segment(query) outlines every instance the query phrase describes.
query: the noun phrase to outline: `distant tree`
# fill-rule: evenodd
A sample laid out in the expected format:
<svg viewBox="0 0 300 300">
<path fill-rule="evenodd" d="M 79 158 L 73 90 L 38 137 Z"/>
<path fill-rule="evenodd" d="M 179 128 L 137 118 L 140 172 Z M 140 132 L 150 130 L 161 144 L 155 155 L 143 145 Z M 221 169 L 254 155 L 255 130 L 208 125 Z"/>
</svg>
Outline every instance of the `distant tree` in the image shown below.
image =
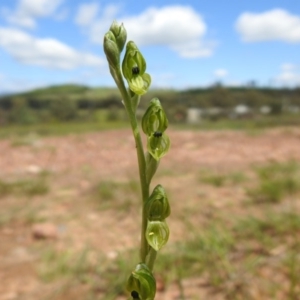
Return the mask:
<svg viewBox="0 0 300 300">
<path fill-rule="evenodd" d="M 25 124 L 31 124 L 36 122 L 37 121 L 37 117 L 33 110 L 32 110 L 28 107 L 26 99 L 21 97 L 17 97 L 12 99 L 12 106 L 10 110 L 9 117 L 9 121 L 14 123 Z"/>
<path fill-rule="evenodd" d="M 68 121 L 76 119 L 78 116 L 78 112 L 77 105 L 75 101 L 68 98 L 60 98 L 56 99 L 53 99 L 50 104 L 50 109 L 52 116 L 58 120 L 63 121 Z"/>
<path fill-rule="evenodd" d="M 283 112 L 282 111 L 283 106 L 281 101 L 279 100 L 276 101 L 274 101 L 270 104 L 271 108 L 271 113 L 275 115 L 277 115 Z"/>
<path fill-rule="evenodd" d="M 182 105 L 175 105 L 171 108 L 169 108 L 169 110 L 167 112 L 168 119 L 172 122 L 181 123 L 181 122 L 185 122 L 187 117 L 187 107 Z"/>
<path fill-rule="evenodd" d="M 256 108 L 266 104 L 267 100 L 268 101 L 265 95 L 259 91 L 255 89 L 249 89 L 244 92 L 244 99 L 243 104 L 245 104 L 249 106 L 249 107 Z"/>
<path fill-rule="evenodd" d="M 25 100 L 27 100 L 27 105 L 32 109 L 38 110 L 43 109 L 47 107 L 47 102 L 37 98 L 31 97 L 29 97 Z"/>
<path fill-rule="evenodd" d="M 1 99 L 0 100 L 0 107 L 5 110 L 7 110 L 11 109 L 13 105 L 12 98 L 13 97 L 5 97 Z"/>
<path fill-rule="evenodd" d="M 218 86 L 214 88 L 213 88 L 208 98 L 208 99 L 210 106 L 220 107 L 225 108 L 232 107 L 233 105 L 233 98 L 230 93 L 228 89 Z"/>
<path fill-rule="evenodd" d="M 1 108 L 0 109 L 0 125 L 4 125 L 4 124 L 8 123 L 9 117 L 9 112 L 8 114 L 7 110 L 5 110 Z"/>
</svg>

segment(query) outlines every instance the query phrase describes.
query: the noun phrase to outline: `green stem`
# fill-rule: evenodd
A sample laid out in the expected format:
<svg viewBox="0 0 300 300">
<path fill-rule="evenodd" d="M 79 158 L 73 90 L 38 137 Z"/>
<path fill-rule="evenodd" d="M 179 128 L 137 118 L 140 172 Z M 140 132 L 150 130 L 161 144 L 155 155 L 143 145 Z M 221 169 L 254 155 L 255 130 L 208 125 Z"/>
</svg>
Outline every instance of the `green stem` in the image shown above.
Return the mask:
<svg viewBox="0 0 300 300">
<path fill-rule="evenodd" d="M 146 170 L 146 163 L 142 141 L 138 124 L 136 117 L 135 110 L 133 110 L 131 102 L 131 98 L 125 86 L 120 70 L 114 69 L 112 73 L 114 79 L 119 89 L 122 96 L 124 105 L 128 114 L 131 126 L 135 141 L 138 160 L 139 172 L 142 193 L 143 205 L 142 219 L 141 238 L 141 261 L 145 264 L 149 245 L 148 244 L 145 234 L 147 225 L 147 218 L 146 214 L 144 210 L 144 204 L 147 200 L 149 196 L 149 185 L 147 181 Z"/>
<path fill-rule="evenodd" d="M 152 272 L 153 270 L 154 264 L 156 259 L 157 253 L 157 251 L 156 251 L 151 247 L 148 254 L 147 265 Z"/>
</svg>

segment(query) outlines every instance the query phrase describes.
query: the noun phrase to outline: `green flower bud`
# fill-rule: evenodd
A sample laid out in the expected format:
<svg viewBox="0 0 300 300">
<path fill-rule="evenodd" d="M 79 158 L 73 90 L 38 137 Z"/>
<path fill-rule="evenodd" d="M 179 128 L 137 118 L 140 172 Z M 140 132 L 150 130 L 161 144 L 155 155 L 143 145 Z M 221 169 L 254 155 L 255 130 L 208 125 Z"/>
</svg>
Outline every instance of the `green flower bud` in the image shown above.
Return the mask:
<svg viewBox="0 0 300 300">
<path fill-rule="evenodd" d="M 162 221 L 167 218 L 170 214 L 171 210 L 170 209 L 169 201 L 164 189 L 161 185 L 157 185 L 154 189 L 151 195 L 145 204 L 145 209 L 149 221 Z"/>
<path fill-rule="evenodd" d="M 156 290 L 156 282 L 154 277 L 152 273 L 146 264 L 141 263 L 137 265 L 135 269 L 131 274 L 128 280 L 127 285 L 127 290 L 131 293 L 132 297 L 135 297 L 132 299 L 148 300 L 152 300 L 155 298 Z"/>
<path fill-rule="evenodd" d="M 119 51 L 119 53 L 121 53 L 125 45 L 127 37 L 127 33 L 123 24 L 119 25 L 115 20 L 111 25 L 110 30 L 113 34 L 115 38 Z"/>
<path fill-rule="evenodd" d="M 149 74 L 145 73 L 143 75 L 134 77 L 129 81 L 128 82 L 130 89 L 135 93 L 139 95 L 141 95 L 145 94 L 148 90 L 150 86 L 151 82 L 151 78 Z"/>
<path fill-rule="evenodd" d="M 123 74 L 127 81 L 131 90 L 138 95 L 142 95 L 146 93 L 151 83 L 151 78 L 149 74 L 145 73 L 146 69 L 146 61 L 137 47 L 133 41 L 129 41 L 126 46 L 126 52 L 122 64 L 122 70 Z"/>
<path fill-rule="evenodd" d="M 146 62 L 143 56 L 133 41 L 129 41 L 126 46 L 126 51 L 124 59 L 122 64 L 122 68 L 123 74 L 126 79 L 130 79 L 131 78 L 135 75 L 142 74 L 144 74 L 146 70 Z"/>
<path fill-rule="evenodd" d="M 168 125 L 168 120 L 164 111 L 158 98 L 153 98 L 150 102 L 150 104 L 144 115 L 142 119 L 142 128 L 145 134 L 149 136 L 155 133 L 156 132 L 160 132 L 162 133 L 167 129 Z"/>
<path fill-rule="evenodd" d="M 158 251 L 167 243 L 169 236 L 169 229 L 167 223 L 164 221 L 148 221 L 146 232 L 146 238 L 148 242 L 148 243 L 154 250 Z"/>
<path fill-rule="evenodd" d="M 104 40 L 103 44 L 104 50 L 105 53 L 110 66 L 110 67 L 117 68 L 119 67 L 120 63 L 120 54 L 114 34 L 110 31 L 108 31 L 104 36 Z"/>
<path fill-rule="evenodd" d="M 159 160 L 169 151 L 170 145 L 170 140 L 168 136 L 164 133 L 159 132 L 155 132 L 150 136 L 148 136 L 147 142 L 147 146 L 148 152 L 152 155 L 154 159 L 158 161 Z"/>
</svg>

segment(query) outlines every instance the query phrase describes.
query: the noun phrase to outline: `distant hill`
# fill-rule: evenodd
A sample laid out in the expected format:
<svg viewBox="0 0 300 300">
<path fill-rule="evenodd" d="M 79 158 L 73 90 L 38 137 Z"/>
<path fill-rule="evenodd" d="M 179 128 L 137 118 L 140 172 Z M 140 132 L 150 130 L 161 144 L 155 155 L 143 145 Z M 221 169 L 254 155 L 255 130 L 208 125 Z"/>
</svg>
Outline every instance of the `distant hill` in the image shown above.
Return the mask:
<svg viewBox="0 0 300 300">
<path fill-rule="evenodd" d="M 35 95 L 56 94 L 66 94 L 83 93 L 91 89 L 92 88 L 87 87 L 87 86 L 71 84 L 66 84 L 68 85 L 56 85 L 42 88 L 34 89 L 34 90 L 23 93 L 20 95 L 28 95 L 26 96 Z"/>
<path fill-rule="evenodd" d="M 285 88 L 255 87 L 234 87 L 213 86 L 205 88 L 198 88 L 182 90 L 182 91 L 162 89 L 150 89 L 148 93 L 143 97 L 140 105 L 141 109 L 147 107 L 148 101 L 154 97 L 158 97 L 163 102 L 166 109 L 179 109 L 191 107 L 205 108 L 210 107 L 220 107 L 227 108 L 242 104 L 257 108 L 266 105 L 279 107 L 290 105 L 295 105 L 300 106 L 300 88 L 289 89 Z M 5 95 L 0 96 L 0 107 L 7 108 L 11 107 L 15 98 L 22 98 L 32 108 L 46 108 L 54 100 L 64 100 L 75 101 L 78 108 L 104 108 L 112 106 L 122 106 L 121 101 L 121 96 L 117 88 L 105 87 L 90 87 L 82 85 L 69 84 L 58 85 L 41 88 L 22 93 Z"/>
<path fill-rule="evenodd" d="M 0 95 L 0 104 L 4 102 L 9 102 L 14 98 L 22 98 L 31 103 L 36 101 L 41 102 L 57 99 L 62 99 L 66 98 L 70 100 L 82 102 L 96 102 L 100 103 L 112 101 L 112 103 L 120 103 L 121 97 L 120 93 L 117 88 L 109 87 L 90 87 L 82 85 L 70 84 L 63 85 L 57 85 L 40 88 L 20 93 Z M 153 90 L 151 89 L 148 94 L 144 98 L 144 104 L 148 100 L 156 96 L 168 96 L 173 95 L 178 92 L 170 90 L 165 89 L 159 90 Z M 143 106 L 143 102 L 141 105 Z"/>
<path fill-rule="evenodd" d="M 109 95 L 118 94 L 118 90 L 115 88 L 100 87 L 94 88 L 82 85 L 70 84 L 64 85 L 58 85 L 41 88 L 26 92 L 17 94 L 17 96 L 24 97 L 32 97 L 36 98 L 37 97 L 41 99 L 44 98 L 60 97 L 66 96 L 69 98 L 76 99 L 84 97 L 85 98 L 104 98 Z M 16 96 L 15 94 L 10 96 Z"/>
</svg>

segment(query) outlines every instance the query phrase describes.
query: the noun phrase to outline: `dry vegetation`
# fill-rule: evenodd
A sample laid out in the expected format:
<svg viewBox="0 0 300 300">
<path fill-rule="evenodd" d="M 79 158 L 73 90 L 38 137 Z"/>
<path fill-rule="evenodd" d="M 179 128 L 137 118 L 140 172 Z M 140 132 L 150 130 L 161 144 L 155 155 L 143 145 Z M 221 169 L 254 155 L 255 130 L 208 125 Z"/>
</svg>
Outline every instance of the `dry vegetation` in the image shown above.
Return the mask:
<svg viewBox="0 0 300 300">
<path fill-rule="evenodd" d="M 154 271 L 158 280 L 158 290 L 157 300 L 228 299 L 282 299 L 297 300 L 300 296 L 300 128 L 281 128 L 259 132 L 213 131 L 169 130 L 172 142 L 171 151 L 162 161 L 156 181 L 164 184 L 171 202 L 172 214 L 169 221 L 171 236 L 168 245 L 161 251 Z M 110 130 L 97 133 L 42 138 L 34 136 L 0 140 L 0 300 L 125 299 L 124 283 L 136 260 L 139 235 L 140 209 L 136 159 L 134 155 L 134 142 L 128 130 Z"/>
</svg>

